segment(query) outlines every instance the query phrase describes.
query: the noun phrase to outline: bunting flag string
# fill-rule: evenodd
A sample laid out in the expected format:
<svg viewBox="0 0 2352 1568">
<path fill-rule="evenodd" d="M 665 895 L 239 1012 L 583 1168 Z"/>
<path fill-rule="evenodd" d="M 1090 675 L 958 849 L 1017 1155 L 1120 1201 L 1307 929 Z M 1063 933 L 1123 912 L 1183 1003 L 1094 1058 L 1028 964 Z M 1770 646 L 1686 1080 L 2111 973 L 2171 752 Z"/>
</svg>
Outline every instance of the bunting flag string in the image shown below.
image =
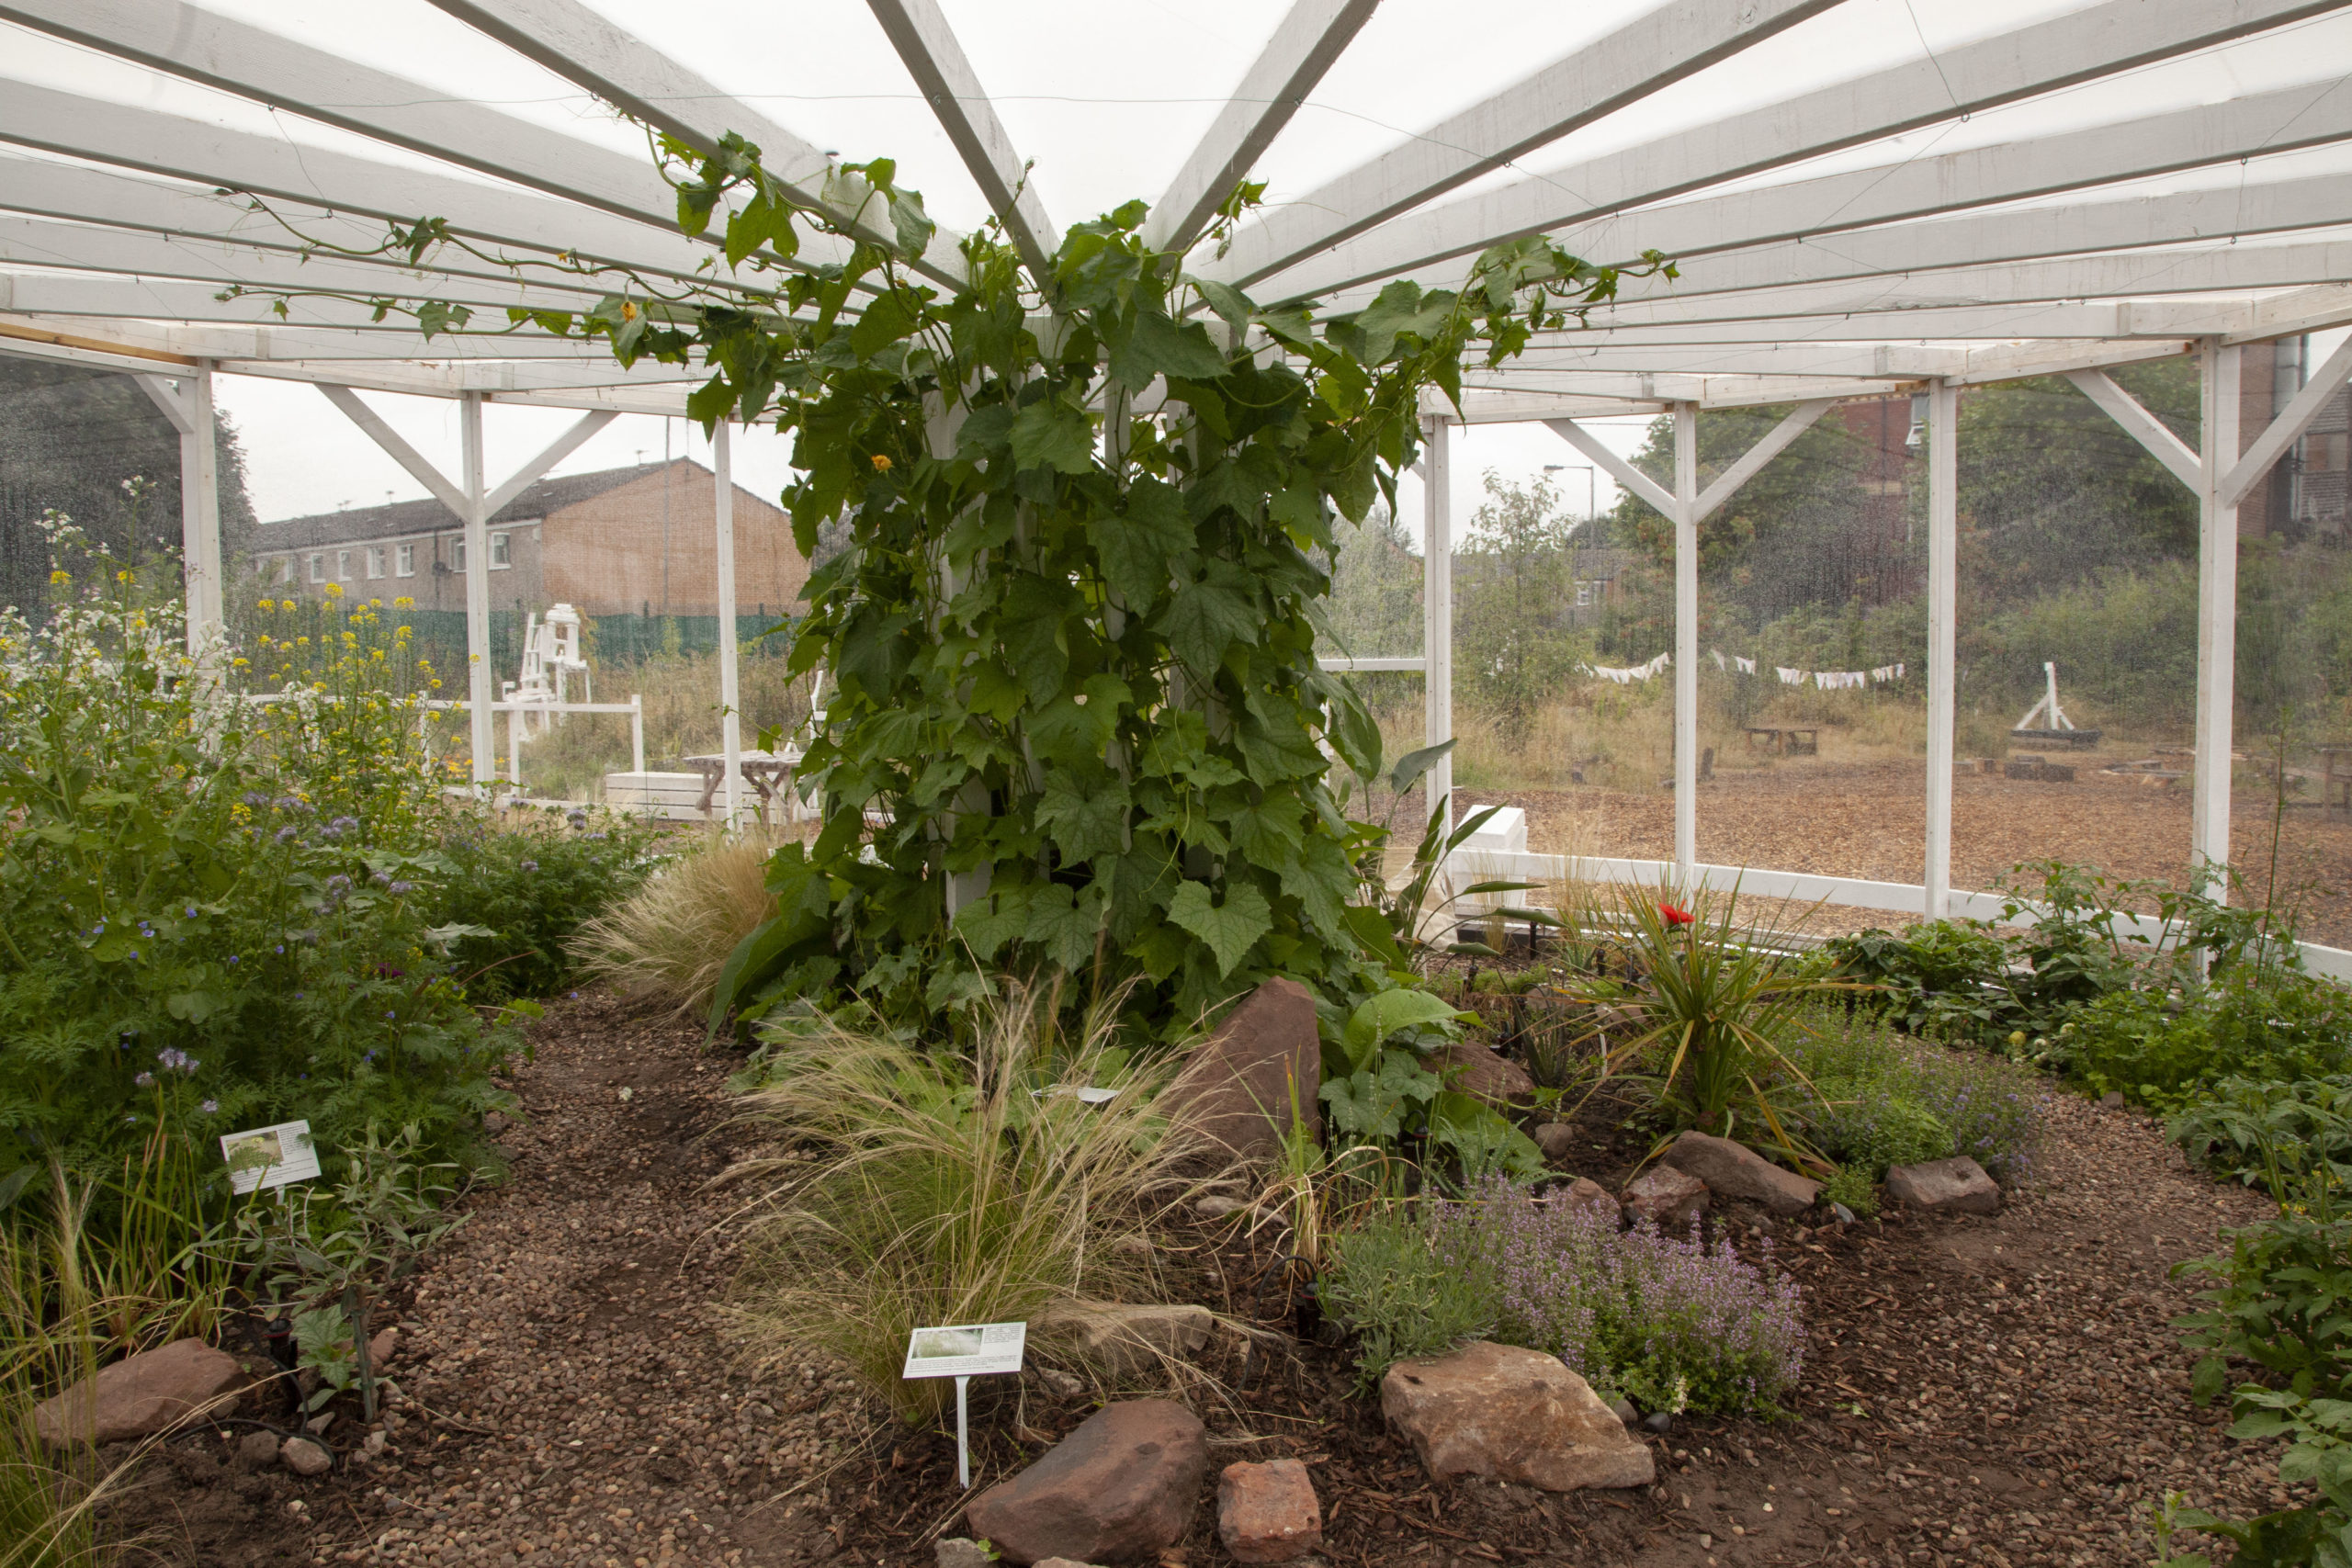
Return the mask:
<svg viewBox="0 0 2352 1568">
<path fill-rule="evenodd" d="M 1793 687 L 1812 685 L 1823 691 L 1857 689 L 1902 680 L 1907 665 L 1900 661 L 1865 671 L 1804 671 L 1785 667 L 1773 667 L 1781 684 Z M 1583 667 L 1588 674 L 1622 685 L 1654 678 L 1670 667 L 1671 654 L 1663 652 L 1643 665 L 1620 667 L 1593 664 Z M 1708 650 L 1719 671 L 1751 675 L 1758 673 L 1758 660 L 1735 655 L 1728 658 L 1718 649 Z"/>
</svg>

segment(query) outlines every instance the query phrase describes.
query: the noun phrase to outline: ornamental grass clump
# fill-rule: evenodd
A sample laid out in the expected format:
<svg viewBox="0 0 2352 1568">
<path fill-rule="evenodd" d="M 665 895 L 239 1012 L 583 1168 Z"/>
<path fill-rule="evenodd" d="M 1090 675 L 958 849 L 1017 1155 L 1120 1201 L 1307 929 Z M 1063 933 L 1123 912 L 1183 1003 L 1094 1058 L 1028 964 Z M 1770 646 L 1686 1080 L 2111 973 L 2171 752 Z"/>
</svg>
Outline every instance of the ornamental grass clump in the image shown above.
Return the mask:
<svg viewBox="0 0 2352 1568">
<path fill-rule="evenodd" d="M 583 923 L 571 943 L 573 955 L 592 977 L 617 985 L 629 995 L 686 1011 L 706 1009 L 731 952 L 775 914 L 776 899 L 766 885 L 767 860 L 788 835 L 785 829 L 747 829 L 733 834 L 715 833 L 663 863 L 629 897 Z"/>
<path fill-rule="evenodd" d="M 1593 1206 L 1535 1200 L 1499 1180 L 1478 1190 L 1468 1201 L 1438 1204 L 1429 1224 L 1430 1245 L 1439 1262 L 1464 1277 L 1483 1273 L 1494 1280 L 1497 1340 L 1554 1353 L 1601 1391 L 1620 1393 L 1645 1409 L 1723 1415 L 1771 1414 L 1803 1371 L 1804 1346 L 1800 1287 L 1786 1275 L 1773 1271 L 1769 1239 L 1753 1263 L 1740 1257 L 1727 1238 L 1709 1247 L 1697 1233 L 1677 1237 L 1644 1223 L 1621 1233 L 1613 1213 Z"/>
<path fill-rule="evenodd" d="M 797 1143 L 800 1157 L 766 1160 L 739 1170 L 758 1192 L 743 1212 L 746 1262 L 732 1310 L 755 1368 L 799 1359 L 812 1348 L 837 1354 L 864 1385 L 911 1423 L 934 1417 L 953 1388 L 944 1380 L 908 1382 L 899 1377 L 911 1330 L 919 1326 L 1034 1320 L 1052 1303 L 1079 1300 L 1148 1302 L 1162 1299 L 1148 1251 L 1119 1246 L 1215 1181 L 1195 1142 L 1171 1130 L 1152 1101 L 1168 1065 L 1143 1066 L 1109 1043 L 1122 998 L 1114 994 L 1083 1012 L 1083 1027 L 1067 1032 L 1057 1021 L 1058 998 L 1014 987 L 978 1010 L 967 1054 L 929 1048 L 902 1033 L 856 1029 L 811 1011 L 771 1022 L 746 1115 L 759 1127 Z"/>
</svg>

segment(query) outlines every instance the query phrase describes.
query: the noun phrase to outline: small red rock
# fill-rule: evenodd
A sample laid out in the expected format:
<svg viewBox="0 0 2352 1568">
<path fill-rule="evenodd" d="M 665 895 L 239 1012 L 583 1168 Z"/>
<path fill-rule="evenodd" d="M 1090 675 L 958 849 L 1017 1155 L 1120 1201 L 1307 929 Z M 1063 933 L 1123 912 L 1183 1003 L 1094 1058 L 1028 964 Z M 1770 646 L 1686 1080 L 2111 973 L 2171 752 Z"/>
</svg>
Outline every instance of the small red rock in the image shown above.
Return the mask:
<svg viewBox="0 0 2352 1568">
<path fill-rule="evenodd" d="M 1669 1166 L 1656 1166 L 1625 1188 L 1622 1196 L 1623 1212 L 1631 1219 L 1646 1219 L 1665 1229 L 1685 1227 L 1708 1206 L 1709 1190 L 1702 1181 Z"/>
<path fill-rule="evenodd" d="M 1227 1550 L 1239 1564 L 1285 1563 L 1317 1550 L 1321 1544 L 1320 1505 L 1305 1464 L 1295 1459 L 1281 1459 L 1261 1463 L 1238 1462 L 1227 1466 L 1220 1475 L 1218 1497 L 1218 1531 Z"/>
<path fill-rule="evenodd" d="M 190 1337 L 128 1357 L 34 1407 L 35 1427 L 44 1441 L 61 1447 L 85 1441 L 102 1445 L 158 1434 L 209 1410 L 226 1407 L 228 1396 L 246 1381 L 236 1358 Z"/>
</svg>

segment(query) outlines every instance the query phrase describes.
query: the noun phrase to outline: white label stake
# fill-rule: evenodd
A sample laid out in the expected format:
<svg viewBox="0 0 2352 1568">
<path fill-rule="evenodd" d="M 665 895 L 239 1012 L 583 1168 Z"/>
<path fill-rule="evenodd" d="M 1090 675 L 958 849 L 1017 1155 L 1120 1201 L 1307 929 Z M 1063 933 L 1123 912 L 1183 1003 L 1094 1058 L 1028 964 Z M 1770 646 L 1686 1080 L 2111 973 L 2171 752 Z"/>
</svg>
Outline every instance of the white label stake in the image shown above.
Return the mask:
<svg viewBox="0 0 2352 1568">
<path fill-rule="evenodd" d="M 1019 1372 L 1025 1347 L 1025 1323 L 919 1327 L 911 1333 L 902 1379 L 953 1377 L 956 1382 L 959 1488 L 969 1488 L 967 1387 L 971 1376 Z"/>
</svg>

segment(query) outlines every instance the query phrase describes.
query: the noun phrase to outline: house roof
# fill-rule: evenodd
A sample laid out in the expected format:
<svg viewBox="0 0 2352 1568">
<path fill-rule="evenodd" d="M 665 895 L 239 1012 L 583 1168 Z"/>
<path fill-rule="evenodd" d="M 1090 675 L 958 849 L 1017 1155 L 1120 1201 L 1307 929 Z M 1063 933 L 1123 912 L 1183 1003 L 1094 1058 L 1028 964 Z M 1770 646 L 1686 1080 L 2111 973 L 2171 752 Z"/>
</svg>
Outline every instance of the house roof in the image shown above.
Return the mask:
<svg viewBox="0 0 2352 1568">
<path fill-rule="evenodd" d="M 455 529 L 458 520 L 436 499 L 421 499 L 306 516 L 258 525 L 252 547 L 258 552 L 349 543 Z M 539 519 L 662 470 L 664 465 L 657 462 L 546 479 L 531 485 L 488 520 L 493 525 Z M 679 457 L 668 465 L 704 478 L 711 471 L 688 458 Z"/>
</svg>

